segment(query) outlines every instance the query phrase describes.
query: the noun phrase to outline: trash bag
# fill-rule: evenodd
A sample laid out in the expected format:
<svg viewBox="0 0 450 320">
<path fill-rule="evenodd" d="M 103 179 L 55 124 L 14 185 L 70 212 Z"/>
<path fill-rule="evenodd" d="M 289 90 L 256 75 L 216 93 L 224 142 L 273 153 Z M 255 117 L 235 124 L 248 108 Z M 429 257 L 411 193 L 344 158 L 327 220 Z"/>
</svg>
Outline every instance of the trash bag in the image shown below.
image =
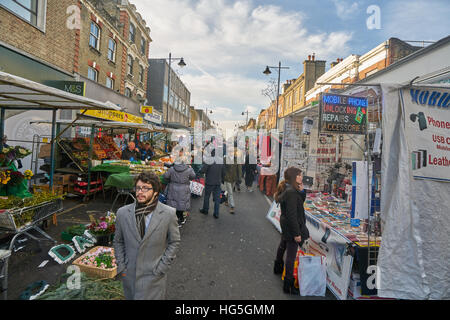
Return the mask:
<svg viewBox="0 0 450 320">
<path fill-rule="evenodd" d="M 304 256 L 299 256 L 298 279 L 299 283 L 300 295 L 303 296 L 325 296 L 326 290 L 326 256 L 310 256 L 306 255 Z"/>
</svg>

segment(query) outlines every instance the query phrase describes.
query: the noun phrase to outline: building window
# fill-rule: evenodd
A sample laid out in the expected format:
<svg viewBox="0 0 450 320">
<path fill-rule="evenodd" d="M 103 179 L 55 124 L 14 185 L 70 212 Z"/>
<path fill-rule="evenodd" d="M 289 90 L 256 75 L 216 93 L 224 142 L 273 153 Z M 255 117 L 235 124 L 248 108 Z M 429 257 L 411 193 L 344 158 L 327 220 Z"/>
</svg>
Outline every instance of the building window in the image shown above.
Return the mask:
<svg viewBox="0 0 450 320">
<path fill-rule="evenodd" d="M 130 23 L 129 34 L 129 41 L 133 43 L 135 43 L 135 37 L 136 29 L 134 25 L 135 24 Z"/>
<path fill-rule="evenodd" d="M 109 88 L 114 90 L 114 79 L 113 79 L 109 77 L 107 77 L 106 80 L 106 86 Z"/>
<path fill-rule="evenodd" d="M 29 23 L 35 26 L 40 27 L 40 22 L 38 16 L 38 9 L 45 9 L 41 6 L 43 1 L 33 0 L 0 0 L 0 6 L 4 7 L 16 15 L 20 17 Z"/>
<path fill-rule="evenodd" d="M 146 56 L 146 42 L 144 38 L 142 36 L 141 41 L 141 54 L 144 56 Z"/>
<path fill-rule="evenodd" d="M 144 67 L 140 66 L 139 75 L 139 79 L 140 83 L 144 83 Z"/>
<path fill-rule="evenodd" d="M 90 33 L 89 44 L 90 46 L 98 50 L 99 50 L 100 30 L 99 26 L 96 23 L 92 22 L 91 23 Z"/>
<path fill-rule="evenodd" d="M 98 77 L 98 71 L 95 69 L 91 67 L 89 67 L 88 70 L 88 79 L 93 80 L 91 81 L 96 81 L 97 83 Z"/>
<path fill-rule="evenodd" d="M 127 61 L 128 69 L 128 74 L 132 75 L 133 73 L 133 59 L 131 55 L 128 55 Z"/>
<path fill-rule="evenodd" d="M 126 88 L 125 91 L 125 96 L 131 98 L 131 89 L 130 88 Z"/>
<path fill-rule="evenodd" d="M 112 39 L 110 37 L 108 44 L 108 59 L 113 62 L 115 62 L 116 52 L 116 42 Z"/>
</svg>

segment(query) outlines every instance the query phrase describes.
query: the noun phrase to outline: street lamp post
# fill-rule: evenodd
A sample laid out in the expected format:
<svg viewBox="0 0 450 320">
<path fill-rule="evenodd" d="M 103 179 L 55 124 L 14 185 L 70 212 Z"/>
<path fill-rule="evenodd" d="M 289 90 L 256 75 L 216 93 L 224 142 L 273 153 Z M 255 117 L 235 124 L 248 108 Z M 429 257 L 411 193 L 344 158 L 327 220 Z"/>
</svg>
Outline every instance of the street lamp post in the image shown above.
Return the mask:
<svg viewBox="0 0 450 320">
<path fill-rule="evenodd" d="M 177 64 L 181 67 L 187 66 L 186 65 L 183 58 L 184 57 L 178 58 L 172 58 L 171 53 L 169 53 L 169 59 L 168 78 L 168 86 L 167 103 L 166 120 L 165 122 L 167 127 L 168 121 L 168 117 L 170 98 L 170 88 L 171 70 L 171 61 L 174 60 L 179 60 L 181 61 Z"/>
<path fill-rule="evenodd" d="M 276 109 L 276 118 L 275 129 L 277 129 L 278 125 L 278 107 L 279 103 L 280 85 L 280 75 L 281 69 L 289 69 L 289 67 L 283 67 L 281 66 L 281 62 L 280 60 L 278 67 L 270 66 L 266 66 L 266 68 L 263 73 L 267 75 L 271 74 L 270 68 L 278 69 L 278 79 L 277 90 Z"/>
</svg>

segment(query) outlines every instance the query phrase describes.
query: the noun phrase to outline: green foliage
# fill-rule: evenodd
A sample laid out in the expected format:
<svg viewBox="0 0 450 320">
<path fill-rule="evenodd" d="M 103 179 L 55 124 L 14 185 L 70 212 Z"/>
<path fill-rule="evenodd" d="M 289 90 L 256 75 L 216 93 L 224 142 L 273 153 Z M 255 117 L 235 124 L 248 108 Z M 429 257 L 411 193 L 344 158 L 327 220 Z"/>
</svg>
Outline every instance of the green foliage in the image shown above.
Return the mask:
<svg viewBox="0 0 450 320">
<path fill-rule="evenodd" d="M 49 288 L 44 294 L 37 298 L 37 300 L 123 300 L 124 296 L 122 282 L 114 279 L 95 279 L 87 277 L 85 273 L 81 273 L 80 289 L 69 289 L 67 286 L 68 278 L 76 276 L 77 275 L 64 275 L 61 279 L 60 283 Z"/>
</svg>

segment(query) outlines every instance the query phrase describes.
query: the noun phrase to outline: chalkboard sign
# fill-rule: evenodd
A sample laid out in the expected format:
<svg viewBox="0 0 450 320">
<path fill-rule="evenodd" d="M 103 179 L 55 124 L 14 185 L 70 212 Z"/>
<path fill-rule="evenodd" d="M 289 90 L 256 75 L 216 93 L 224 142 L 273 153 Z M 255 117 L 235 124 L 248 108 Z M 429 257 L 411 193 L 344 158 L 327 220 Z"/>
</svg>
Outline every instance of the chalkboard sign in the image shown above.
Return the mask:
<svg viewBox="0 0 450 320">
<path fill-rule="evenodd" d="M 365 134 L 367 126 L 367 109 L 368 103 L 366 98 L 334 94 L 322 94 L 319 107 L 320 113 L 320 117 L 319 128 L 320 132 L 324 132 L 346 134 Z"/>
</svg>

